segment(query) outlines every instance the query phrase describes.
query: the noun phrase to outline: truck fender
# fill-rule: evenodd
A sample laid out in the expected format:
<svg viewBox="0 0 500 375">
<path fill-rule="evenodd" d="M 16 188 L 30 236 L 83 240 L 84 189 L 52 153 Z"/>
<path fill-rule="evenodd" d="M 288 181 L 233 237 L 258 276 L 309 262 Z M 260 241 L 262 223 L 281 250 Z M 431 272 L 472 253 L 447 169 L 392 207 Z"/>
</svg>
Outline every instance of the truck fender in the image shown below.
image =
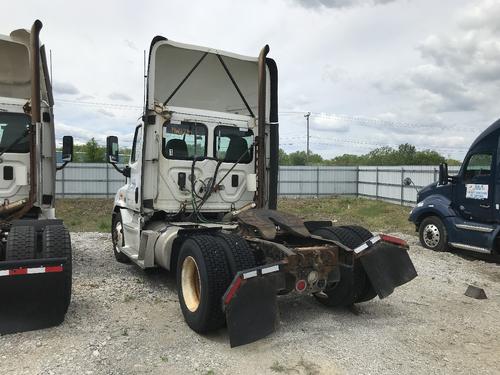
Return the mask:
<svg viewBox="0 0 500 375">
<path fill-rule="evenodd" d="M 414 207 L 410 213 L 409 220 L 415 224 L 418 231 L 418 226 L 422 221 L 425 218 L 429 216 L 436 216 L 442 219 L 444 224 L 447 226 L 445 218 L 457 216 L 455 212 L 451 207 L 451 201 L 447 198 L 440 195 L 431 195 L 420 202 Z"/>
</svg>

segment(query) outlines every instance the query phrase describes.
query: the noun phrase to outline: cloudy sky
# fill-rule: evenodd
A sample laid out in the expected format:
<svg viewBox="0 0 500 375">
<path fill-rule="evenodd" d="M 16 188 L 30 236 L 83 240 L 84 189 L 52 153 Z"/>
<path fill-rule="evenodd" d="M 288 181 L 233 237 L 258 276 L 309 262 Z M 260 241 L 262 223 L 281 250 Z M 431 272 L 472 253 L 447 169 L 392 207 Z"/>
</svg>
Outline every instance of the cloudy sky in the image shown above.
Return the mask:
<svg viewBox="0 0 500 375">
<path fill-rule="evenodd" d="M 55 0 L 49 2 L 14 0 L 0 14 L 0 33 L 5 34 L 16 28 L 28 28 L 36 17 L 43 21 L 42 39 L 52 53 L 58 137 L 69 133 L 82 142 L 94 135 L 101 142 L 110 134 L 119 135 L 122 144 L 127 144 L 140 115 L 143 95 L 143 50 L 148 48 L 152 36 L 162 35 L 172 40 L 217 48 L 248 55 L 257 55 L 262 46 L 268 42 L 279 69 L 281 144 L 286 151 L 305 150 L 305 112 L 311 112 L 311 150 L 327 157 L 345 153 L 364 153 L 375 147 L 409 142 L 421 149 L 431 148 L 460 160 L 476 135 L 500 116 L 497 106 L 500 88 L 500 0 L 327 0 L 177 1 L 119 0 L 74 2 Z"/>
</svg>

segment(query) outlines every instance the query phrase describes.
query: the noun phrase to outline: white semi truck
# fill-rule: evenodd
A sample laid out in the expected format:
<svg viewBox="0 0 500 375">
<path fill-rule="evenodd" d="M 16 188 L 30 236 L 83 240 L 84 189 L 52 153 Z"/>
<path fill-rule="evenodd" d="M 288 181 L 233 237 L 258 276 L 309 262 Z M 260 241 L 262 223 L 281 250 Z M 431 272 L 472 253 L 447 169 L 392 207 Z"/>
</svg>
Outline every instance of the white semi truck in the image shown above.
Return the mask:
<svg viewBox="0 0 500 375">
<path fill-rule="evenodd" d="M 118 168 L 118 140 L 114 135 L 107 138 L 107 158 L 127 179 L 127 183 L 117 192 L 112 217 L 112 235 L 115 257 L 120 262 L 132 262 L 143 268 L 161 267 L 176 273 L 180 307 L 187 323 L 194 331 L 202 333 L 216 329 L 227 323 L 231 347 L 251 342 L 274 331 L 277 320 L 277 295 L 292 292 L 314 295 L 320 302 L 330 306 L 342 306 L 388 296 L 396 288 L 417 276 L 404 241 L 387 235 L 373 235 L 366 229 L 355 226 L 333 227 L 331 222 L 305 222 L 294 216 L 277 210 L 278 156 L 279 147 L 278 124 L 278 74 L 276 62 L 267 57 L 269 49 L 266 45 L 257 57 L 248 57 L 213 49 L 173 42 L 162 37 L 155 37 L 150 46 L 144 113 L 136 128 L 130 161 L 124 169 Z"/>
<path fill-rule="evenodd" d="M 30 30 L 16 30 L 8 35 L 0 35 L 0 300 L 0 334 L 10 333 L 53 326 L 62 322 L 71 299 L 71 282 L 72 272 L 70 236 L 61 221 L 56 219 L 54 210 L 56 165 L 53 98 L 44 46 L 40 46 L 39 35 L 43 24 L 37 19 Z M 72 160 L 73 142 L 72 137 L 63 137 L 63 166 Z"/>
</svg>

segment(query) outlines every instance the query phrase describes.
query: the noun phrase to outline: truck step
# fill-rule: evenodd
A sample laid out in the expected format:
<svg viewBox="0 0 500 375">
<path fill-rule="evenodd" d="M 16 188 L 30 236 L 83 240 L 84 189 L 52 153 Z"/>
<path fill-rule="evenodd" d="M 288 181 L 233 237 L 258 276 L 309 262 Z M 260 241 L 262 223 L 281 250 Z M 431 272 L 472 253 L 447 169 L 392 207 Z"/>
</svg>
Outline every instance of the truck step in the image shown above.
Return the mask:
<svg viewBox="0 0 500 375">
<path fill-rule="evenodd" d="M 472 251 L 480 253 L 489 254 L 491 254 L 491 250 L 484 248 L 470 245 L 466 244 L 450 242 L 449 245 L 453 247 L 465 250 Z"/>
<path fill-rule="evenodd" d="M 460 229 L 466 230 L 473 231 L 488 233 L 492 232 L 494 229 L 494 228 L 486 226 L 474 224 L 462 223 L 461 224 L 457 223 L 455 226 Z"/>
</svg>

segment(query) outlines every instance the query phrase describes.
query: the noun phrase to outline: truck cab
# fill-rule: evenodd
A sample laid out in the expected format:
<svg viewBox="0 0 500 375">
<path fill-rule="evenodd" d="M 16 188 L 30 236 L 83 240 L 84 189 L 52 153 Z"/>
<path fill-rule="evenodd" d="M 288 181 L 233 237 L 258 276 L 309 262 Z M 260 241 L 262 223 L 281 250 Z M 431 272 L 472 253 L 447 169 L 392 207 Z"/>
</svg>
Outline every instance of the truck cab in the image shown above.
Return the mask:
<svg viewBox="0 0 500 375">
<path fill-rule="evenodd" d="M 439 181 L 424 188 L 417 194 L 417 204 L 410 214 L 409 220 L 415 223 L 422 245 L 427 248 L 439 251 L 443 251 L 450 247 L 485 254 L 499 254 L 500 208 L 500 176 L 498 155 L 500 131 L 500 119 L 481 133 L 471 146 L 457 175 L 449 177 L 446 163 L 440 166 Z"/>
</svg>

